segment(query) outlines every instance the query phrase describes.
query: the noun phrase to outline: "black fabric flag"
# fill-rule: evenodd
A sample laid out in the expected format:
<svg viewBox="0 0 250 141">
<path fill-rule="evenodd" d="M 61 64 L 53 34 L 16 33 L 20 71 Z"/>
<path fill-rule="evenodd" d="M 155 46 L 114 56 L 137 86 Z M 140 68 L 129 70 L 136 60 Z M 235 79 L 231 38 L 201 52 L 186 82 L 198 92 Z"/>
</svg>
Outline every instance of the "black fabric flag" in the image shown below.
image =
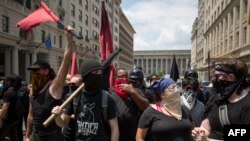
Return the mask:
<svg viewBox="0 0 250 141">
<path fill-rule="evenodd" d="M 175 56 L 175 53 L 173 56 L 171 70 L 170 74 L 170 78 L 174 80 L 174 81 L 178 81 L 176 80 L 179 79 L 179 73 L 177 64 Z"/>
</svg>

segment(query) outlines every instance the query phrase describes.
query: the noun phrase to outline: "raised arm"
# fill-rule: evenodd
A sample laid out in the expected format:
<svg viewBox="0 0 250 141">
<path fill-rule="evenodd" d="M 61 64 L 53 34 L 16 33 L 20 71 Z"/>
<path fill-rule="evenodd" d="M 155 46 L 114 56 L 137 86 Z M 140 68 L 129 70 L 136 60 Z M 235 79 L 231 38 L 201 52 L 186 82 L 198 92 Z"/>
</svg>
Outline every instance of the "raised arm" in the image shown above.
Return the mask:
<svg viewBox="0 0 250 141">
<path fill-rule="evenodd" d="M 57 74 L 55 78 L 50 86 L 49 90 L 53 98 L 54 97 L 56 99 L 61 99 L 62 95 L 63 88 L 64 84 L 67 74 L 68 70 L 70 66 L 71 58 L 72 54 L 73 42 L 73 38 L 71 33 L 69 32 L 74 30 L 73 29 L 73 28 L 69 26 L 68 25 L 65 29 L 65 32 L 67 36 L 67 45 L 65 49 L 64 56 L 62 63 Z"/>
</svg>

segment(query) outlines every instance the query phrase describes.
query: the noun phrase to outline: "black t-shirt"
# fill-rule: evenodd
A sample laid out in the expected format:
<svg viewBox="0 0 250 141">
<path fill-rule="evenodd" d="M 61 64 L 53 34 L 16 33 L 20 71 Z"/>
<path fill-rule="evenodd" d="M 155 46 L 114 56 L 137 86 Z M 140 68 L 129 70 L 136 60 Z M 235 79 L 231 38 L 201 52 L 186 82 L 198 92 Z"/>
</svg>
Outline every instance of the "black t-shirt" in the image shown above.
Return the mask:
<svg viewBox="0 0 250 141">
<path fill-rule="evenodd" d="M 18 117 L 15 112 L 17 97 L 16 93 L 14 89 L 15 88 L 9 88 L 3 95 L 3 102 L 7 102 L 5 103 L 9 102 L 10 103 L 9 106 L 7 113 L 6 119 L 5 120 L 6 122 L 10 122 L 17 121 L 18 119 Z"/>
<path fill-rule="evenodd" d="M 190 119 L 190 117 L 188 113 L 182 109 L 182 120 L 180 121 L 173 117 L 171 117 L 160 112 L 156 110 L 150 106 L 148 106 L 148 107 L 143 113 L 139 121 L 138 126 L 140 128 L 149 128 L 148 132 L 147 133 L 146 141 L 191 141 L 192 139 L 191 135 L 192 125 Z"/>
<path fill-rule="evenodd" d="M 60 105 L 62 101 L 61 100 L 57 100 L 53 98 L 49 92 L 49 87 L 47 87 L 46 90 L 41 93 L 37 94 L 38 93 L 34 93 L 31 98 L 32 109 L 33 119 L 33 129 L 41 131 L 60 130 L 61 130 L 56 124 L 54 120 L 45 128 L 43 125 L 43 122 L 51 115 L 51 111 L 53 107 Z"/>
<path fill-rule="evenodd" d="M 238 101 L 234 103 L 228 103 L 227 106 L 228 112 L 228 116 L 230 124 L 245 124 L 249 125 L 250 123 L 250 96 L 248 93 L 245 97 Z M 210 137 L 210 138 L 215 139 L 223 139 L 223 128 L 220 122 L 219 117 L 219 107 L 217 106 L 208 116 L 209 121 L 210 125 L 212 131 L 215 131 L 216 134 L 212 134 Z"/>
<path fill-rule="evenodd" d="M 128 96 L 128 98 L 124 100 L 120 98 L 118 94 L 112 89 L 111 94 L 112 97 L 115 101 L 117 106 L 118 112 L 118 119 L 120 135 L 120 141 L 134 141 L 135 139 L 136 132 L 139 119 L 142 113 L 142 112 L 137 106 L 130 96 Z M 135 89 L 139 94 L 145 98 L 144 93 L 139 89 L 135 88 Z"/>
<path fill-rule="evenodd" d="M 103 116 L 102 111 L 102 96 L 101 92 L 91 95 L 85 92 L 82 92 L 81 96 L 80 94 L 80 98 L 76 111 L 76 134 L 75 132 L 76 137 L 76 141 L 107 141 L 108 137 L 106 127 Z M 116 106 L 114 100 L 109 96 L 108 95 L 107 112 L 107 119 L 110 120 L 116 117 Z M 66 108 L 65 112 L 68 116 L 74 114 L 74 108 L 72 103 L 70 106 Z"/>
</svg>

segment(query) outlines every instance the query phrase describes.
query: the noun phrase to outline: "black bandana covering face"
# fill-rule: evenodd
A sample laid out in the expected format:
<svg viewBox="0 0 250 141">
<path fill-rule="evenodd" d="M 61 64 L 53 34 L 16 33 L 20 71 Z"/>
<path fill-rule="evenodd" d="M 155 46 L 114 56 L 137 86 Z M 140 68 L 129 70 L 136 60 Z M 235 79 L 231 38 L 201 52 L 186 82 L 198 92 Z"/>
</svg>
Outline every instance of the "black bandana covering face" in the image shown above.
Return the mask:
<svg viewBox="0 0 250 141">
<path fill-rule="evenodd" d="M 85 85 L 84 87 L 87 92 L 95 92 L 99 90 L 101 90 L 102 86 L 102 75 L 100 74 L 90 74 L 92 73 L 88 74 L 87 76 L 83 78 L 84 85 Z"/>
<path fill-rule="evenodd" d="M 32 71 L 31 74 L 32 81 L 31 79 L 32 89 L 33 93 L 36 93 L 40 91 L 46 84 L 49 80 L 49 76 L 45 75 L 41 75 L 38 71 Z"/>
</svg>

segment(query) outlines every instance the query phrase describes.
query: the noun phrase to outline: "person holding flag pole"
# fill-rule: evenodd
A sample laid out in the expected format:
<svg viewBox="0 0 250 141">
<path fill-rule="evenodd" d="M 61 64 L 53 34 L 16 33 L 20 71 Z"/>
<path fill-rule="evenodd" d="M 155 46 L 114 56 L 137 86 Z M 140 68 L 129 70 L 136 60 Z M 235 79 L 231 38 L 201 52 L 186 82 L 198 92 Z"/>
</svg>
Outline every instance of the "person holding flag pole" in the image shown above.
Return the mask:
<svg viewBox="0 0 250 141">
<path fill-rule="evenodd" d="M 73 40 L 73 36 L 80 38 L 74 31 L 74 29 L 70 26 L 65 26 L 60 20 L 50 9 L 42 0 L 41 2 L 41 6 L 36 10 L 32 13 L 17 23 L 18 27 L 27 32 L 31 30 L 35 27 L 39 25 L 48 21 L 62 25 L 65 31 L 67 38 L 67 45 L 65 49 L 64 56 L 62 63 L 56 76 L 55 73 L 48 62 L 39 60 L 34 63 L 34 64 L 27 69 L 31 71 L 31 84 L 32 86 L 30 90 L 31 95 L 30 102 L 29 112 L 27 122 L 27 128 L 25 136 L 25 141 L 42 141 L 63 140 L 63 136 L 61 132 L 61 128 L 57 126 L 54 120 L 49 126 L 44 127 L 42 122 L 50 116 L 51 109 L 55 106 L 60 104 L 61 102 L 64 84 L 68 70 L 70 66 L 70 62 L 72 54 Z"/>
</svg>

